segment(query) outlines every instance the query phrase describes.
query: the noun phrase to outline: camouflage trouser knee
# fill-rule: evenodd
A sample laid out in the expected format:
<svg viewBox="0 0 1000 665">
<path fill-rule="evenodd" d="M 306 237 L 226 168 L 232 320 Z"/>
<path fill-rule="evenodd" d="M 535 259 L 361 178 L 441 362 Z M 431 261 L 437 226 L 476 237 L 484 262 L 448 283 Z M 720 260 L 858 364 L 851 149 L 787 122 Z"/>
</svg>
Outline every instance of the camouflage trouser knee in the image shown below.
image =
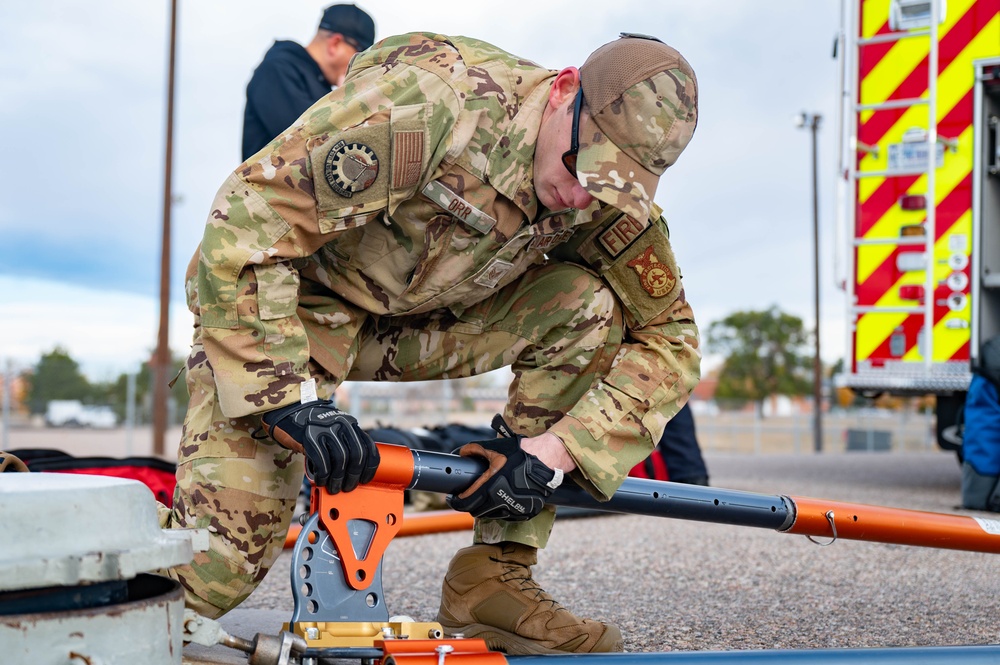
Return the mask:
<svg viewBox="0 0 1000 665">
<path fill-rule="evenodd" d="M 196 554 L 192 564 L 173 568 L 167 574 L 181 583 L 185 590 L 187 606 L 206 616 L 217 617 L 242 602 L 261 581 L 281 551 L 302 482 L 303 464 L 301 456 L 278 445 L 269 439 L 254 440 L 250 433 L 260 427 L 259 417 L 229 418 L 222 414 L 216 397 L 213 374 L 200 343 L 196 338 L 187 366 L 187 380 L 190 398 L 179 449 L 177 480 L 172 509 L 160 508 L 161 528 L 207 528 L 211 534 L 209 551 Z"/>
<path fill-rule="evenodd" d="M 382 319 L 367 329 L 348 378 L 358 380 L 428 380 L 469 376 L 510 365 L 514 375 L 504 416 L 515 432 L 528 436 L 540 435 L 575 405 L 597 379 L 606 375 L 623 338 L 621 312 L 611 291 L 598 277 L 578 265 L 557 263 L 530 270 L 522 278 L 456 317 L 449 310 L 435 311 L 427 315 Z M 480 519 L 476 524 L 475 542 L 513 541 L 537 547 L 545 547 L 556 512 L 549 506 L 538 517 L 522 523 Z"/>
</svg>

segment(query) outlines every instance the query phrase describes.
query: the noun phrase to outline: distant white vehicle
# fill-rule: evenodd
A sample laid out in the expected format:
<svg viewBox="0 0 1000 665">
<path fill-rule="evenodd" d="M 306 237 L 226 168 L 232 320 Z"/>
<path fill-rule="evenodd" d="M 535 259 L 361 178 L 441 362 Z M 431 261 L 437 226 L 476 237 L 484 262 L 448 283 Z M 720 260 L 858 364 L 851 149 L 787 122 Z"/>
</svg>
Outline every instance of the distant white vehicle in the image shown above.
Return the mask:
<svg viewBox="0 0 1000 665">
<path fill-rule="evenodd" d="M 104 429 L 117 427 L 117 418 L 113 410 L 107 406 L 94 406 L 84 405 L 78 400 L 53 400 L 48 403 L 45 417 L 46 425 L 53 427 L 90 427 Z"/>
</svg>

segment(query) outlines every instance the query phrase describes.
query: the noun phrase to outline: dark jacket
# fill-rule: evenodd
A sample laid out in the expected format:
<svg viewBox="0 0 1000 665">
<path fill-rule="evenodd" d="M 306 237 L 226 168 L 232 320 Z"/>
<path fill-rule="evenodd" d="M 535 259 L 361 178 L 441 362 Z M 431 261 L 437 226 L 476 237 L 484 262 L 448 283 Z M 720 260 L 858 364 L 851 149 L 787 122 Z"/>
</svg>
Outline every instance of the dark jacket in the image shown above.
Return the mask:
<svg viewBox="0 0 1000 665">
<path fill-rule="evenodd" d="M 316 101 L 331 91 L 331 84 L 325 78 L 318 64 L 301 45 L 291 41 L 276 41 L 268 51 L 254 72 L 247 86 L 242 145 L 242 159 L 246 160 L 286 129 L 307 109 Z"/>
<path fill-rule="evenodd" d="M 696 433 L 694 419 L 689 404 L 685 404 L 673 419 L 668 422 L 659 445 L 671 481 L 699 484 L 708 484 L 708 471 L 702 456 Z"/>
</svg>

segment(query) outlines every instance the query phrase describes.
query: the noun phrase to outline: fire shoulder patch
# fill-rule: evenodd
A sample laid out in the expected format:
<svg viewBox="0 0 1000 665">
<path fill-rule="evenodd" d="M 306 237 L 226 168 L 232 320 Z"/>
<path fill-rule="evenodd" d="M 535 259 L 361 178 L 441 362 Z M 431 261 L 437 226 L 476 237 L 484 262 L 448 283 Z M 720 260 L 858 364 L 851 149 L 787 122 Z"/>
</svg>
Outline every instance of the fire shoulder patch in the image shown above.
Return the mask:
<svg viewBox="0 0 1000 665">
<path fill-rule="evenodd" d="M 648 227 L 648 222 L 644 224 L 625 214 L 620 214 L 612 223 L 601 230 L 597 238 L 604 250 L 613 258 L 621 254 Z"/>
<path fill-rule="evenodd" d="M 640 325 L 644 325 L 668 308 L 676 299 L 682 287 L 674 256 L 664 226 L 654 222 L 633 238 L 632 242 L 618 254 L 604 276 L 627 308 Z"/>
</svg>

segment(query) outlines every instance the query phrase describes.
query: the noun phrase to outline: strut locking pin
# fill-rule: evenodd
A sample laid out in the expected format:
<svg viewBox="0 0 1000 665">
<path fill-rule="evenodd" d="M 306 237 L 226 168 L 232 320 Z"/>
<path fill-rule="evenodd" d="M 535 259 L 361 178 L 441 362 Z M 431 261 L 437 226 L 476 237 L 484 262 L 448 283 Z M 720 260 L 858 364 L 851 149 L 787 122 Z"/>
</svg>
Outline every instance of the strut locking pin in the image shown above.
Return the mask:
<svg viewBox="0 0 1000 665">
<path fill-rule="evenodd" d="M 453 652 L 454 648 L 449 645 L 441 645 L 436 647 L 434 651 L 438 653 L 438 660 L 437 665 L 444 665 L 445 658 L 447 654 Z"/>
<path fill-rule="evenodd" d="M 828 546 L 833 544 L 838 538 L 834 517 L 834 510 L 829 510 L 824 514 L 831 527 L 833 535 L 832 539 L 828 542 L 822 543 L 816 540 L 811 535 L 806 535 L 806 538 L 811 542 L 820 546 Z"/>
</svg>

